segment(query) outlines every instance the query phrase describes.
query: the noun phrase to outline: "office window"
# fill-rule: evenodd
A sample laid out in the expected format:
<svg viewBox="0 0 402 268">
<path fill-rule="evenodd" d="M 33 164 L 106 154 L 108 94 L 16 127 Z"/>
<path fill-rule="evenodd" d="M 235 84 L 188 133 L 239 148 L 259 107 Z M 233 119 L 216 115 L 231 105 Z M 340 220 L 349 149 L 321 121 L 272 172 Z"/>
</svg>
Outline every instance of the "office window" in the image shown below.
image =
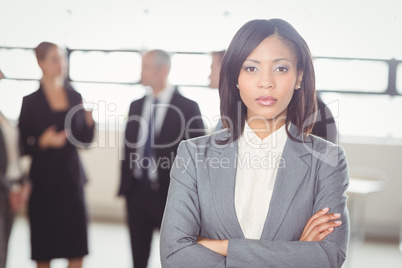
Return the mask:
<svg viewBox="0 0 402 268">
<path fill-rule="evenodd" d="M 122 117 L 126 118 L 131 102 L 136 99 L 141 98 L 145 92 L 144 88 L 140 85 L 130 85 L 108 84 L 86 83 L 73 82 L 72 85 L 82 96 L 85 108 L 93 109 L 93 118 L 101 127 L 108 126 L 109 121 L 117 119 L 118 117 Z"/>
<path fill-rule="evenodd" d="M 402 93 L 402 63 L 401 63 L 399 64 L 398 64 L 397 68 L 396 79 L 396 83 L 397 93 L 398 91 L 401 95 Z"/>
<path fill-rule="evenodd" d="M 105 52 L 91 51 L 93 52 L 85 51 L 72 51 L 70 58 L 70 79 L 77 81 L 91 81 L 125 83 L 136 83 L 140 80 L 141 64 L 141 56 L 139 53 L 131 52 Z"/>
<path fill-rule="evenodd" d="M 35 81 L 27 81 L 5 80 L 0 80 L 0 111 L 12 122 L 16 123 L 18 119 L 20 114 L 23 97 L 35 91 L 39 88 L 39 82 Z"/>
<path fill-rule="evenodd" d="M 33 79 L 39 79 L 42 77 L 42 73 L 38 66 L 35 54 L 33 50 L 29 49 L 0 49 L 0 68 L 6 77 L 10 78 Z"/>
<path fill-rule="evenodd" d="M 398 103 L 401 104 L 401 99 L 397 100 L 387 95 L 370 95 L 350 94 L 328 93 L 322 92 L 321 95 L 324 102 L 326 103 L 333 114 L 338 126 L 338 130 L 341 137 L 351 137 L 382 138 L 397 138 L 396 134 L 400 133 L 400 128 L 398 125 L 398 113 L 401 114 L 402 110 L 398 107 Z"/>
<path fill-rule="evenodd" d="M 388 66 L 385 62 L 375 61 L 353 60 L 331 59 L 321 59 L 319 58 L 314 60 L 314 64 L 316 76 L 316 85 L 317 89 L 322 90 L 351 91 L 374 92 L 383 92 L 386 90 L 388 82 Z"/>
<path fill-rule="evenodd" d="M 211 56 L 207 54 L 175 54 L 171 56 L 172 61 L 172 65 L 171 72 L 169 78 L 170 83 L 177 85 L 203 85 L 207 86 L 209 83 L 209 79 L 211 60 Z"/>
<path fill-rule="evenodd" d="M 402 123 L 400 123 L 400 115 L 402 115 L 402 96 L 394 96 L 392 101 L 392 105 L 391 109 L 392 114 L 388 115 L 388 116 L 392 118 L 391 121 L 391 134 L 390 136 L 394 138 L 398 138 L 402 139 Z"/>
</svg>

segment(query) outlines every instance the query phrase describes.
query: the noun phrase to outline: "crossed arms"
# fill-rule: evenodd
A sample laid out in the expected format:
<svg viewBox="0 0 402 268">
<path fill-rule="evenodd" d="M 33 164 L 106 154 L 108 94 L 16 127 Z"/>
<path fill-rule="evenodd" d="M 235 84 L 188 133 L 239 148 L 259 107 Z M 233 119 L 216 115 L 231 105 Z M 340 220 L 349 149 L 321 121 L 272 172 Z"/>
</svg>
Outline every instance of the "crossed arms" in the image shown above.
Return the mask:
<svg viewBox="0 0 402 268">
<path fill-rule="evenodd" d="M 348 183 L 348 173 L 344 155 L 341 149 L 339 163 L 336 167 L 326 166 L 317 172 L 316 176 L 320 177 L 313 209 L 318 212 L 312 215 L 304 227 L 299 239 L 295 241 L 273 240 L 275 241 L 225 237 L 219 240 L 200 237 L 200 233 L 203 228 L 201 221 L 201 209 L 199 199 L 195 166 L 182 163 L 177 163 L 173 168 L 171 174 L 171 180 L 167 204 L 161 230 L 161 258 L 163 267 L 289 267 L 308 268 L 341 267 L 345 259 L 349 235 L 348 218 L 345 193 Z M 182 143 L 179 147 L 177 161 L 184 161 L 181 159 L 191 159 L 191 154 L 186 144 Z M 329 213 L 329 210 L 341 213 Z M 339 222 L 340 216 L 343 222 Z M 335 151 L 339 147 L 334 147 Z"/>
</svg>

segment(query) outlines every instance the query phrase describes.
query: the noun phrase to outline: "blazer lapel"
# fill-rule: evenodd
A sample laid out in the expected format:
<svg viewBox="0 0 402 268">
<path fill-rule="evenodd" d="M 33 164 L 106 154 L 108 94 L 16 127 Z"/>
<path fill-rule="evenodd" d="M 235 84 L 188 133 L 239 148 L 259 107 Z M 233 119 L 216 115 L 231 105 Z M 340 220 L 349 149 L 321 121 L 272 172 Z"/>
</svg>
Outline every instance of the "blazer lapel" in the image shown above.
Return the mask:
<svg viewBox="0 0 402 268">
<path fill-rule="evenodd" d="M 127 123 L 126 130 L 126 140 L 132 143 L 139 143 L 138 139 L 142 137 L 138 136 L 141 126 L 137 120 L 134 120 Z M 142 111 L 145 99 L 145 97 L 142 98 L 133 102 L 132 107 L 131 105 L 132 110 L 129 111 L 129 117 L 131 116 L 135 117 L 136 116 L 142 117 Z M 136 145 L 135 148 L 137 148 Z"/>
<path fill-rule="evenodd" d="M 207 164 L 213 199 L 213 203 L 215 206 L 222 224 L 228 234 L 228 237 L 235 238 L 244 238 L 242 230 L 237 218 L 234 201 L 235 189 L 236 170 L 238 149 L 238 143 L 236 141 L 223 145 L 212 145 L 207 155 Z M 229 137 L 229 133 L 226 129 L 212 136 L 212 139 L 219 140 L 223 140 Z M 219 164 L 213 164 L 217 162 Z"/>
<path fill-rule="evenodd" d="M 161 137 L 161 133 L 165 133 L 162 135 L 169 135 L 170 132 L 173 137 L 173 138 L 169 137 L 168 141 L 169 140 L 176 138 L 178 134 L 176 132 L 172 132 L 171 125 L 172 120 L 177 120 L 177 111 L 169 107 L 166 112 L 164 119 L 161 126 L 157 137 L 156 138 L 159 143 L 159 138 Z M 173 92 L 169 103 L 164 103 L 171 105 L 175 107 L 180 107 L 181 103 L 178 103 L 179 92 L 178 91 L 177 86 L 175 86 L 174 92 Z M 170 131 L 165 131 L 165 130 L 169 130 Z"/>
<path fill-rule="evenodd" d="M 261 238 L 265 240 L 273 240 L 281 224 L 296 193 L 309 170 L 311 161 L 311 154 L 306 151 L 304 146 L 308 146 L 305 143 L 295 142 L 288 137 L 288 139 L 285 145 L 284 150 L 282 155 L 284 166 L 279 168 L 278 171 L 267 217 Z M 299 135 L 295 135 L 296 131 L 294 126 L 291 126 L 291 133 L 295 137 L 300 140 L 303 138 Z"/>
</svg>

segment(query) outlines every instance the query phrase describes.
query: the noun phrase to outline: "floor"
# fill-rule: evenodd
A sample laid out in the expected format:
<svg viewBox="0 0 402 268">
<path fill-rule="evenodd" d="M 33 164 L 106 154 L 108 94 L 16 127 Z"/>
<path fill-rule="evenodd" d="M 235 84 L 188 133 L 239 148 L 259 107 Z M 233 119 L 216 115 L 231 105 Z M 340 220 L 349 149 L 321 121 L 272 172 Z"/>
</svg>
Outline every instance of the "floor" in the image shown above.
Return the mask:
<svg viewBox="0 0 402 268">
<path fill-rule="evenodd" d="M 84 268 L 132 268 L 128 231 L 124 224 L 110 223 L 94 222 L 90 224 L 89 233 L 89 241 L 90 253 L 85 259 Z M 350 246 L 348 261 L 344 268 L 402 268 L 402 253 L 396 243 L 373 241 L 366 241 L 366 242 Z M 9 255 L 7 268 L 34 268 L 35 264 L 30 259 L 29 231 L 27 221 L 23 218 L 18 218 L 15 222 L 10 240 L 9 249 Z M 159 248 L 158 244 L 159 236 L 158 232 L 155 231 L 149 266 L 149 268 L 160 268 L 159 255 Z M 64 260 L 54 260 L 52 263 L 52 268 L 66 268 L 68 263 Z"/>
<path fill-rule="evenodd" d="M 128 230 L 125 224 L 95 222 L 91 222 L 89 229 L 89 249 L 90 253 L 84 260 L 84 268 L 128 268 L 132 267 L 130 244 Z M 35 268 L 36 266 L 34 262 L 30 260 L 29 226 L 25 218 L 18 218 L 14 223 L 13 229 L 9 243 L 9 254 L 7 264 L 7 268 Z M 151 252 L 150 261 L 148 267 L 155 268 L 160 268 L 159 251 L 159 233 L 155 231 Z M 67 261 L 63 259 L 52 260 L 51 268 L 67 268 Z"/>
</svg>

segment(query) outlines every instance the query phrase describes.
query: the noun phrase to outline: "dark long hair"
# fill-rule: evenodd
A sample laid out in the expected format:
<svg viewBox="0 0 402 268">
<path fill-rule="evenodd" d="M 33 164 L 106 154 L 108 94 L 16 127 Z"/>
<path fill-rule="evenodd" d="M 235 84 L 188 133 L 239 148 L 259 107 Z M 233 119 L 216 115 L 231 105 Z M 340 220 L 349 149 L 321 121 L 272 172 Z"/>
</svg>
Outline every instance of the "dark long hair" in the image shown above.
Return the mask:
<svg viewBox="0 0 402 268">
<path fill-rule="evenodd" d="M 303 75 L 300 89 L 295 91 L 291 100 L 287 108 L 287 115 L 285 123 L 288 136 L 293 140 L 299 141 L 288 132 L 289 124 L 292 123 L 297 127 L 299 134 L 307 135 L 311 132 L 315 118 L 314 116 L 317 109 L 315 86 L 315 76 L 311 53 L 306 42 L 294 28 L 290 24 L 283 20 L 279 19 L 272 19 L 268 20 L 253 20 L 248 22 L 240 28 L 233 38 L 224 56 L 220 76 L 219 90 L 221 106 L 220 107 L 223 126 L 230 129 L 231 139 L 224 142 L 237 140 L 241 135 L 243 131 L 246 119 L 247 109 L 240 96 L 239 90 L 236 86 L 241 68 L 245 60 L 252 52 L 263 40 L 272 35 L 276 35 L 295 52 L 297 59 L 297 73 L 303 72 Z"/>
</svg>

